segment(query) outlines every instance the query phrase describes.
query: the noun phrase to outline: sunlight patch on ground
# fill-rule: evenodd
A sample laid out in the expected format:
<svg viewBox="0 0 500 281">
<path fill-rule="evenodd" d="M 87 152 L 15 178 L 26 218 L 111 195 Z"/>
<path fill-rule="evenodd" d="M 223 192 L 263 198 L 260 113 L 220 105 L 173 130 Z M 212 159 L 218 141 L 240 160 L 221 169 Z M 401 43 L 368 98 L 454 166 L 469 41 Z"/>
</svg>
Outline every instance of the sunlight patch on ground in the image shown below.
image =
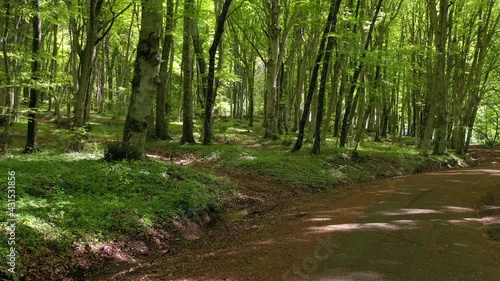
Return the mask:
<svg viewBox="0 0 500 281">
<path fill-rule="evenodd" d="M 475 210 L 471 208 L 464 207 L 450 206 L 444 206 L 442 209 L 445 211 L 447 211 L 455 213 L 460 213 L 475 212 Z"/>
<path fill-rule="evenodd" d="M 386 211 L 380 212 L 377 214 L 388 216 L 396 216 L 405 215 L 434 214 L 440 214 L 443 212 L 430 209 L 408 209 L 404 208 L 397 211 L 393 212 Z"/>
<path fill-rule="evenodd" d="M 196 160 L 192 158 L 193 159 L 182 159 L 174 162 L 175 164 L 183 166 L 181 165 L 189 165 L 191 164 Z"/>
<path fill-rule="evenodd" d="M 331 218 L 317 217 L 319 218 L 313 218 L 305 220 L 307 221 L 318 222 L 325 221 L 329 221 L 333 219 Z"/>
<path fill-rule="evenodd" d="M 355 272 L 342 276 L 324 277 L 318 280 L 325 281 L 380 281 L 384 280 L 384 275 L 381 274 L 376 272 Z"/>
<path fill-rule="evenodd" d="M 497 225 L 495 224 L 500 224 L 500 216 L 487 216 L 489 217 L 477 218 L 465 218 L 461 220 L 447 220 L 448 223 L 456 225 L 460 225 L 474 223 L 480 223 L 486 226 Z"/>
<path fill-rule="evenodd" d="M 396 221 L 391 221 L 391 223 L 401 224 L 402 225 L 415 226 L 417 224 L 416 221 L 410 220 L 394 220 Z"/>
<path fill-rule="evenodd" d="M 251 245 L 271 245 L 275 243 L 274 239 L 268 239 L 264 240 L 258 241 L 251 243 L 249 244 Z"/>
<path fill-rule="evenodd" d="M 482 223 L 482 224 L 487 226 L 496 224 L 500 224 L 500 216 L 491 216 L 489 217 L 485 217 L 478 220 Z"/>
<path fill-rule="evenodd" d="M 349 224 L 344 224 L 330 225 L 318 227 L 309 227 L 308 230 L 312 233 L 319 233 L 340 232 L 344 232 L 364 230 L 398 230 L 407 227 L 399 226 L 394 224 L 388 223 L 367 223 L 363 224 L 357 223 L 347 223 Z"/>
<path fill-rule="evenodd" d="M 461 180 L 445 180 L 445 182 L 460 183 L 464 182 Z"/>
<path fill-rule="evenodd" d="M 476 169 L 472 170 L 466 170 L 458 172 L 445 172 L 430 174 L 428 175 L 447 175 L 445 176 L 452 175 L 477 175 L 486 174 L 500 176 L 500 170 L 492 169 Z"/>
<path fill-rule="evenodd" d="M 247 129 L 243 129 L 231 127 L 226 130 L 229 132 L 235 132 L 240 133 L 244 132 L 246 133 L 250 133 L 251 131 Z"/>
<path fill-rule="evenodd" d="M 447 220 L 446 222 L 450 224 L 459 226 L 466 225 L 471 225 L 469 224 L 474 223 L 478 222 L 476 221 L 477 219 L 474 220 L 470 219 L 465 219 L 461 220 Z"/>
<path fill-rule="evenodd" d="M 481 209 L 484 210 L 496 210 L 500 209 L 500 206 L 482 206 Z"/>
</svg>

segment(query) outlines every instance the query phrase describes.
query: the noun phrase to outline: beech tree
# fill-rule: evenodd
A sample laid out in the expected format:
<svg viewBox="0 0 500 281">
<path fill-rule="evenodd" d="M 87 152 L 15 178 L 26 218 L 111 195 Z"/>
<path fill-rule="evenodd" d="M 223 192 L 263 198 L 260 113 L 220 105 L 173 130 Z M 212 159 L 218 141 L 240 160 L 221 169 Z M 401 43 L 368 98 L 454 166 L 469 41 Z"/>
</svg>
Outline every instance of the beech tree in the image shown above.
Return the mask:
<svg viewBox="0 0 500 281">
<path fill-rule="evenodd" d="M 184 0 L 184 21 L 183 28 L 184 32 L 183 37 L 182 65 L 183 77 L 183 105 L 182 107 L 183 115 L 182 119 L 183 123 L 183 128 L 181 140 L 181 144 L 190 143 L 196 143 L 193 130 L 194 130 L 193 120 L 194 116 L 193 101 L 193 87 L 192 83 L 193 79 L 193 57 L 192 52 L 193 48 L 192 43 L 195 30 L 195 22 L 193 18 L 195 10 L 194 9 L 194 0 Z"/>
<path fill-rule="evenodd" d="M 38 124 L 36 111 L 38 106 L 39 92 L 37 83 L 40 79 L 40 51 L 41 47 L 42 31 L 40 15 L 41 0 L 32 0 L 32 5 L 35 11 L 36 11 L 32 18 L 33 31 L 32 48 L 32 60 L 31 67 L 32 77 L 31 75 L 32 85 L 30 89 L 29 102 L 29 108 L 27 134 L 27 142 L 23 153 L 32 153 L 40 151 L 37 144 L 37 124 Z"/>
<path fill-rule="evenodd" d="M 132 80 L 132 92 L 123 134 L 123 143 L 128 147 L 132 147 L 142 154 L 146 139 L 149 120 L 155 117 L 151 115 L 152 102 L 157 88 L 159 76 L 158 71 L 158 67 L 160 63 L 160 51 L 159 47 L 162 24 L 162 0 L 143 0 L 142 5 L 141 28 L 138 41 L 136 58 L 134 66 L 134 76 Z"/>
<path fill-rule="evenodd" d="M 0 16 L 0 95 L 1 118 L 5 139 L 9 139 L 10 123 L 22 121 L 41 108 L 48 113 L 44 118 L 66 129 L 83 126 L 94 118 L 112 117 L 117 124 L 127 117 L 122 143 L 143 148 L 142 137 L 145 126 L 151 140 L 171 140 L 176 132 L 169 127 L 171 122 L 182 122 L 182 134 L 177 141 L 194 144 L 199 135 L 203 145 L 225 141 L 215 136 L 219 120 L 235 119 L 238 124 L 247 123 L 246 131 L 261 131 L 265 140 L 275 140 L 284 135 L 283 142 L 294 139 L 293 152 L 305 147 L 318 154 L 325 145 L 357 150 L 367 141 L 413 142 L 422 154 L 445 154 L 452 150 L 462 154 L 467 153 L 470 143 L 480 141 L 496 142 L 494 128 L 485 120 L 496 120 L 492 94 L 498 86 L 498 54 L 500 7 L 497 0 L 438 0 L 412 1 L 396 0 L 302 1 L 280 0 L 245 1 L 239 0 L 164 0 L 158 10 L 163 18 L 158 24 L 160 40 L 155 56 L 159 57 L 156 82 L 143 86 L 143 74 L 153 75 L 136 67 L 143 25 L 141 1 L 73 0 L 48 0 L 41 3 L 40 27 L 44 32 L 37 56 L 33 56 L 32 23 L 32 1 L 3 1 Z M 139 89 L 155 86 L 144 100 Z M 33 69 L 34 57 L 39 57 L 37 71 Z M 140 126 L 132 126 L 132 120 L 139 120 Z M 152 66 L 153 60 L 140 66 Z M 37 133 L 30 128 L 30 138 Z M 176 24 L 181 17 L 184 24 Z M 68 133 L 74 135 L 82 129 Z"/>
</svg>

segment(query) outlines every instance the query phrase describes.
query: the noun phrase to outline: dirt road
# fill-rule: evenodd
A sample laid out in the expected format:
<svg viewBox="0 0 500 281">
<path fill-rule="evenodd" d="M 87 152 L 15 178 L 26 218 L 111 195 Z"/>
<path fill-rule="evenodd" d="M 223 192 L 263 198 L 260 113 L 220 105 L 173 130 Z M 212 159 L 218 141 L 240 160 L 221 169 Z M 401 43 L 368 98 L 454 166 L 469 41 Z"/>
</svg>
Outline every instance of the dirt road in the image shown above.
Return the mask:
<svg viewBox="0 0 500 281">
<path fill-rule="evenodd" d="M 216 228 L 198 241 L 184 245 L 182 252 L 171 255 L 167 254 L 151 262 L 140 264 L 118 275 L 113 276 L 108 280 L 257 280 L 334 280 L 353 281 L 376 280 L 416 280 L 420 281 L 465 280 L 495 281 L 500 279 L 500 244 L 486 234 L 485 227 L 498 230 L 500 223 L 500 164 L 489 164 L 473 168 L 460 169 L 416 175 L 334 190 L 295 198 L 292 204 L 283 204 L 265 214 L 251 216 L 240 222 L 224 227 Z"/>
</svg>

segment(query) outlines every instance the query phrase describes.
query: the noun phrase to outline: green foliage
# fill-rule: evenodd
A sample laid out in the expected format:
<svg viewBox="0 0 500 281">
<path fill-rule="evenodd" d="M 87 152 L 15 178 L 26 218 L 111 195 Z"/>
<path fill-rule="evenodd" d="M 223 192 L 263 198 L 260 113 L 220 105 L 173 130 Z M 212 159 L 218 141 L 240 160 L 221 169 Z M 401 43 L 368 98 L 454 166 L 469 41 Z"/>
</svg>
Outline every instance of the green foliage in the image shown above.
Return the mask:
<svg viewBox="0 0 500 281">
<path fill-rule="evenodd" d="M 458 160 L 453 156 L 431 157 L 421 156 L 418 151 L 410 147 L 379 143 L 364 143 L 356 153 L 352 153 L 345 149 L 324 148 L 322 155 L 310 155 L 307 148 L 297 153 L 291 153 L 289 147 L 283 146 L 286 139 L 275 143 L 258 145 L 253 147 L 245 147 L 238 145 L 217 144 L 209 147 L 203 146 L 176 146 L 175 144 L 163 142 L 150 144 L 148 148 L 152 152 L 165 155 L 166 151 L 176 150 L 177 157 L 185 157 L 198 159 L 216 168 L 255 176 L 268 178 L 282 182 L 301 188 L 316 190 L 321 190 L 336 187 L 343 183 L 352 182 L 364 182 L 380 178 L 398 176 L 410 173 L 427 171 L 458 165 Z"/>
<path fill-rule="evenodd" d="M 69 150 L 73 152 L 80 152 L 84 150 L 85 144 L 89 139 L 89 135 L 88 128 L 77 128 L 72 130 L 70 142 L 69 146 Z"/>
<path fill-rule="evenodd" d="M 479 108 L 476 121 L 476 125 L 474 128 L 475 135 L 476 140 L 483 144 L 487 147 L 492 148 L 497 148 L 500 144 L 500 112 L 498 109 L 498 103 L 500 99 L 500 93 L 496 89 L 492 89 L 493 94 L 488 95 L 486 96 L 482 106 Z"/>
<path fill-rule="evenodd" d="M 221 199 L 232 194 L 235 187 L 214 176 L 199 172 L 193 169 L 152 161 L 126 162 L 108 162 L 77 154 L 70 154 L 55 156 L 40 155 L 16 156 L 8 160 L 0 160 L 0 169 L 4 171 L 12 170 L 16 172 L 17 183 L 16 192 L 18 223 L 16 244 L 20 252 L 24 253 L 23 260 L 28 262 L 49 251 L 55 251 L 61 254 L 71 251 L 72 243 L 78 241 L 89 243 L 112 241 L 123 239 L 133 239 L 153 228 L 164 228 L 172 218 L 189 218 L 194 219 L 203 211 L 213 211 L 219 208 Z M 4 257 L 7 252 L 7 236 L 2 234 L 0 240 L 0 252 Z M 6 213 L 0 212 L 0 232 L 6 232 Z M 0 207 L 6 210 L 6 202 L 2 199 Z M 5 190 L 6 181 L 0 185 Z"/>
</svg>

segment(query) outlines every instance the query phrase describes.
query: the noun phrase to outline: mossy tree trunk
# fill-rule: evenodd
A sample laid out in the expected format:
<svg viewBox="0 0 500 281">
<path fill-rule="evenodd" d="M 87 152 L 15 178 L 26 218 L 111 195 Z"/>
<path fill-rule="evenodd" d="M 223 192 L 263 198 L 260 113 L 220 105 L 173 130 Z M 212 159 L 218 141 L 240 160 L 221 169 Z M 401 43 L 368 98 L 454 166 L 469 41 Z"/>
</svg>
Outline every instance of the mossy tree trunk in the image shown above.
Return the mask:
<svg viewBox="0 0 500 281">
<path fill-rule="evenodd" d="M 267 24 L 266 28 L 268 44 L 268 57 L 266 63 L 266 68 L 265 107 L 265 132 L 264 139 L 277 139 L 279 134 L 278 131 L 278 115 L 277 108 L 278 88 L 277 90 L 280 61 L 279 63 L 280 39 L 281 30 L 280 25 L 280 19 L 281 9 L 280 0 L 273 0 L 269 1 L 264 1 L 267 14 Z"/>
<path fill-rule="evenodd" d="M 137 49 L 137 53 L 134 68 L 134 76 L 132 82 L 132 92 L 123 134 L 123 143 L 128 147 L 133 147 L 142 155 L 147 135 L 148 123 L 152 117 L 151 112 L 153 99 L 158 83 L 159 76 L 158 67 L 160 62 L 159 53 L 159 47 L 162 24 L 162 0 L 142 0 L 142 12 L 141 27 Z"/>
</svg>

